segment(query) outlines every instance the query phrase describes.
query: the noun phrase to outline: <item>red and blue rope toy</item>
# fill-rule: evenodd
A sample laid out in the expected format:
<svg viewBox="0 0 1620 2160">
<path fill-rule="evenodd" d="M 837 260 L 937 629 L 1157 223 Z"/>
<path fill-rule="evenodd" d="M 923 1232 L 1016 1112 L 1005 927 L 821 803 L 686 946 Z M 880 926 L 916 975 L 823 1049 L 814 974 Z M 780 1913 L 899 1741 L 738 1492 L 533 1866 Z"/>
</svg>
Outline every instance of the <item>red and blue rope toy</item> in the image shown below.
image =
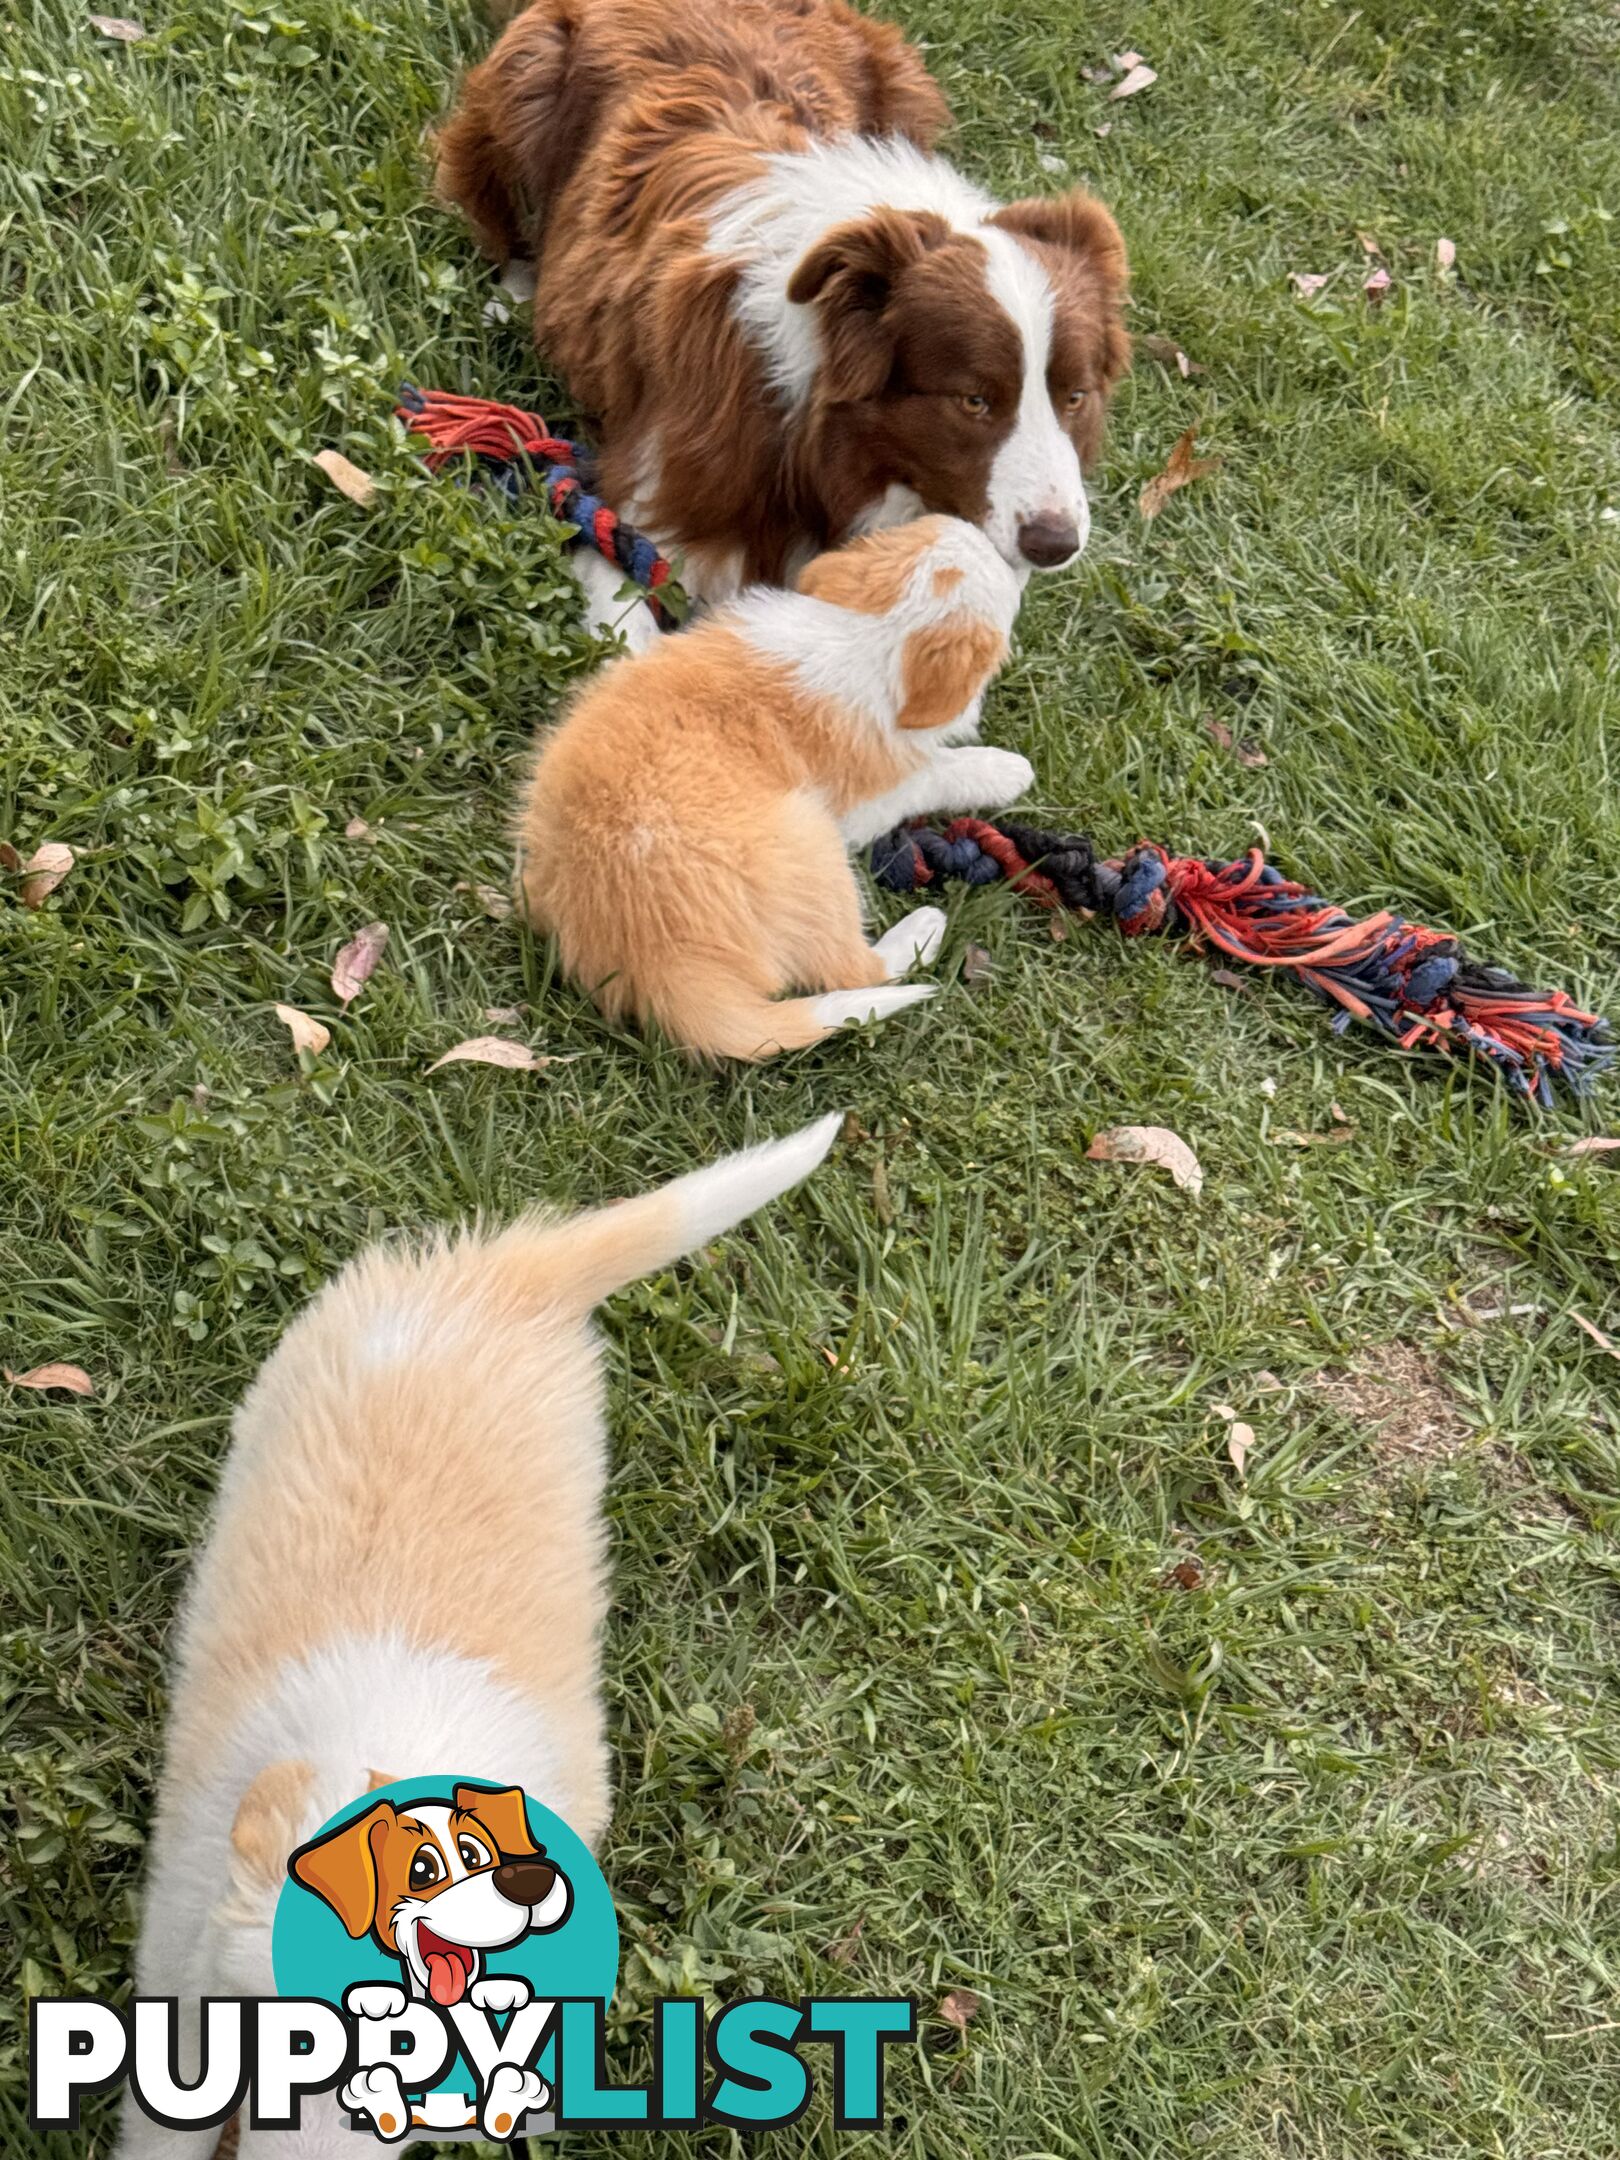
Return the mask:
<svg viewBox="0 0 1620 2160">
<path fill-rule="evenodd" d="M 1231 863 L 1175 856 L 1148 842 L 1119 858 L 1101 859 L 1089 837 L 961 817 L 942 830 L 925 825 L 899 826 L 872 844 L 869 861 L 876 882 L 901 894 L 949 877 L 979 886 L 1001 879 L 1041 907 L 1110 917 L 1124 935 L 1177 934 L 1239 962 L 1288 972 L 1324 1001 L 1337 1005 L 1336 1033 L 1359 1018 L 1406 1048 L 1469 1052 L 1492 1063 L 1515 1091 L 1551 1108 L 1555 1080 L 1577 1096 L 1586 1094 L 1617 1054 L 1604 1019 L 1582 1010 L 1562 991 L 1538 992 L 1498 969 L 1471 960 L 1454 937 L 1406 922 L 1388 910 L 1357 920 L 1268 865 L 1258 849 Z"/>
<path fill-rule="evenodd" d="M 1175 856 L 1149 842 L 1116 859 L 1101 859 L 1089 837 L 962 817 L 944 828 L 902 825 L 872 844 L 869 861 L 876 882 L 899 894 L 951 877 L 975 886 L 1001 879 L 1041 907 L 1110 917 L 1124 935 L 1177 934 L 1244 964 L 1286 971 L 1337 1010 L 1332 1026 L 1341 1033 L 1359 1018 L 1406 1048 L 1469 1053 L 1489 1061 L 1517 1093 L 1550 1108 L 1555 1081 L 1584 1096 L 1613 1061 L 1617 1048 L 1602 1017 L 1581 1010 L 1561 991 L 1541 992 L 1468 957 L 1456 939 L 1382 911 L 1358 921 L 1267 864 L 1258 849 L 1230 863 Z M 589 491 L 595 464 L 583 446 L 552 434 L 543 419 L 509 405 L 405 386 L 396 415 L 431 445 L 425 459 L 432 470 L 465 453 L 515 501 L 524 488 L 538 483 L 550 511 L 642 588 L 661 629 L 676 628 L 675 612 L 658 595 L 673 579 L 668 559 Z"/>
<path fill-rule="evenodd" d="M 593 456 L 585 446 L 552 433 L 543 418 L 509 405 L 405 384 L 395 415 L 431 445 L 424 460 L 434 472 L 459 455 L 473 455 L 482 471 L 514 501 L 527 486 L 539 485 L 552 517 L 577 528 L 578 536 L 646 592 L 648 606 L 662 630 L 677 628 L 677 613 L 659 594 L 674 581 L 671 565 L 647 537 L 626 524 L 590 490 L 595 477 Z"/>
</svg>

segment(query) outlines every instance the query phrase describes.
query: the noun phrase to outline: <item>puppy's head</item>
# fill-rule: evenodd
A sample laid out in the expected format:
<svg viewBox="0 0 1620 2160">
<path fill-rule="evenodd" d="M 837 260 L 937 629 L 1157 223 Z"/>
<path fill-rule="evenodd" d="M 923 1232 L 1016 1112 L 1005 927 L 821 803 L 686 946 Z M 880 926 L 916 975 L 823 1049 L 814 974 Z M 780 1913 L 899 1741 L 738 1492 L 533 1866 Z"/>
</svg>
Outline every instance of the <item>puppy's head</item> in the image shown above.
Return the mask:
<svg viewBox="0 0 1620 2160">
<path fill-rule="evenodd" d="M 1129 361 L 1129 342 L 1120 319 L 1128 268 L 1119 229 L 1105 208 L 1080 190 L 1062 197 L 1006 205 L 969 230 L 953 227 L 936 213 L 883 206 L 826 232 L 798 263 L 786 287 L 789 301 L 815 309 L 821 362 L 812 390 L 823 411 L 832 456 L 868 496 L 897 485 L 910 490 L 925 507 L 980 524 L 1008 562 L 1024 570 L 1058 567 L 1081 551 L 1090 528 L 1081 468 L 1100 448 L 1108 397 Z"/>
<path fill-rule="evenodd" d="M 956 519 L 929 517 L 864 537 L 812 561 L 796 580 L 800 592 L 859 615 L 883 618 L 892 629 L 894 723 L 903 729 L 934 730 L 964 716 L 1005 659 L 1008 636 L 1018 608 L 1021 581 L 981 530 Z"/>
<path fill-rule="evenodd" d="M 480 1971 L 484 1951 L 510 1946 L 527 1933 L 560 1927 L 573 1901 L 567 1879 L 532 1841 L 521 1790 L 455 1786 L 450 1800 L 416 1801 L 402 1809 L 386 1799 L 294 1852 L 288 1864 L 293 1878 L 322 1899 L 338 1915 L 351 1939 L 368 1935 L 403 1962 L 419 1989 L 445 2008 L 459 2001 Z"/>
</svg>

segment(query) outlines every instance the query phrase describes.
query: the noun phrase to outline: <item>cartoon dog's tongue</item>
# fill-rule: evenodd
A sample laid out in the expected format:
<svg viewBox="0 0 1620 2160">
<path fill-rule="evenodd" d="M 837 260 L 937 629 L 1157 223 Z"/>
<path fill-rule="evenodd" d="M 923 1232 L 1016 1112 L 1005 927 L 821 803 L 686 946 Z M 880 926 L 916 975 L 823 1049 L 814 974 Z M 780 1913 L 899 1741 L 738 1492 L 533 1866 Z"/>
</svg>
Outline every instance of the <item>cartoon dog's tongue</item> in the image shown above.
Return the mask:
<svg viewBox="0 0 1620 2160">
<path fill-rule="evenodd" d="M 439 2007 L 447 2009 L 462 2001 L 471 1977 L 473 1961 L 471 1952 L 463 1946 L 450 1944 L 423 1926 L 418 1932 L 418 1947 L 425 1963 L 430 1997 Z"/>
</svg>

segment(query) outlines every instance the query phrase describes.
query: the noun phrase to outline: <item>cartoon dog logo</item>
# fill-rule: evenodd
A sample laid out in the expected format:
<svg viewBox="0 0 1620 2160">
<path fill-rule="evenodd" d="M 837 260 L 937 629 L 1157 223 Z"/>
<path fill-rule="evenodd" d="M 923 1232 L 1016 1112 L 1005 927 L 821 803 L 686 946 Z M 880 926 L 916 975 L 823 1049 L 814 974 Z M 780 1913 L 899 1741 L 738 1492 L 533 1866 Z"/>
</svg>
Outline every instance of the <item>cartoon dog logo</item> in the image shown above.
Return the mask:
<svg viewBox="0 0 1620 2160">
<path fill-rule="evenodd" d="M 382 2019 L 402 2015 L 409 1995 L 451 2011 L 465 1999 L 476 2009 L 500 2015 L 522 2009 L 532 1998 L 526 1978 L 486 1973 L 487 1957 L 534 1933 L 550 1933 L 565 1924 L 574 1903 L 569 1879 L 530 1835 L 522 1790 L 457 1784 L 447 1799 L 419 1799 L 400 1806 L 386 1799 L 294 1851 L 287 1866 L 293 1879 L 328 1904 L 353 1940 L 367 1936 L 400 1963 L 404 1986 L 369 1984 L 348 1989 L 345 2003 L 363 2017 Z M 429 2094 L 414 2109 L 407 2105 L 398 2071 L 384 2063 L 351 2079 L 340 2097 L 351 2112 L 368 2115 L 382 2136 L 395 2140 L 411 2129 L 470 2126 L 478 2117 L 464 2095 Z M 485 2134 L 510 2135 L 527 2109 L 544 2105 L 550 2094 L 536 2072 L 501 2069 L 484 2097 Z"/>
</svg>

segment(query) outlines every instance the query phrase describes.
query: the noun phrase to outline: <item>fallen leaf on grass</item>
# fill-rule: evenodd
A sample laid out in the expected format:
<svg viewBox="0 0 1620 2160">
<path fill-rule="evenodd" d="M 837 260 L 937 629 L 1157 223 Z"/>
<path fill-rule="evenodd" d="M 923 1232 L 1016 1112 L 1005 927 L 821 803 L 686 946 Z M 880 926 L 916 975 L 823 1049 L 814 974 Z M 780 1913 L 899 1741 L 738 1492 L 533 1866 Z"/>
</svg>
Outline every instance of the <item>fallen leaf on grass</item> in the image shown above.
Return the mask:
<svg viewBox="0 0 1620 2160">
<path fill-rule="evenodd" d="M 370 475 L 338 451 L 329 449 L 315 454 L 313 461 L 339 491 L 354 503 L 363 506 L 370 504 L 376 495 L 376 484 Z"/>
<path fill-rule="evenodd" d="M 1599 1348 L 1612 1357 L 1620 1360 L 1620 1349 L 1607 1334 L 1579 1312 L 1571 1311 L 1570 1317 L 1593 1341 Z"/>
<path fill-rule="evenodd" d="M 14 849 L 7 845 L 0 861 L 7 870 L 23 872 L 16 894 L 24 906 L 37 910 L 75 866 L 74 851 L 64 843 L 43 843 L 24 864 Z"/>
<path fill-rule="evenodd" d="M 1392 287 L 1393 281 L 1387 269 L 1379 266 L 1365 280 L 1362 289 L 1369 304 L 1375 307 L 1380 306 Z"/>
<path fill-rule="evenodd" d="M 1245 979 L 1233 971 L 1222 967 L 1216 967 L 1209 970 L 1209 979 L 1220 986 L 1242 991 L 1246 991 L 1250 987 Z"/>
<path fill-rule="evenodd" d="M 1443 236 L 1436 240 L 1435 259 L 1437 268 L 1442 271 L 1448 271 L 1454 267 L 1456 259 L 1456 244 L 1450 239 Z"/>
<path fill-rule="evenodd" d="M 573 1061 L 580 1053 L 558 1056 L 537 1053 L 528 1046 L 502 1037 L 484 1036 L 465 1040 L 444 1053 L 426 1069 L 431 1073 L 450 1063 L 462 1062 L 482 1064 L 514 1070 L 537 1071 L 556 1063 Z"/>
<path fill-rule="evenodd" d="M 103 37 L 114 41 L 128 43 L 140 42 L 146 38 L 147 32 L 141 23 L 133 19 L 112 17 L 99 14 L 90 14 L 87 19 L 92 27 Z"/>
<path fill-rule="evenodd" d="M 864 1930 L 865 1918 L 861 1915 L 847 1934 L 829 1946 L 826 1952 L 827 1959 L 836 1965 L 847 1968 L 854 1960 Z"/>
<path fill-rule="evenodd" d="M 1185 1591 L 1200 1589 L 1204 1580 L 1204 1571 L 1201 1561 L 1195 1556 L 1191 1556 L 1180 1561 L 1168 1571 L 1165 1581 Z"/>
<path fill-rule="evenodd" d="M 483 1008 L 483 1017 L 492 1024 L 515 1024 L 521 1019 L 523 1008 L 517 1006 L 504 1006 Z"/>
<path fill-rule="evenodd" d="M 474 896 L 484 914 L 494 920 L 507 920 L 513 913 L 513 900 L 506 894 L 490 885 L 459 879 L 452 888 L 455 892 Z"/>
<path fill-rule="evenodd" d="M 1199 429 L 1195 424 L 1184 431 L 1174 447 L 1164 468 L 1145 485 L 1139 498 L 1139 511 L 1143 521 L 1149 521 L 1158 515 L 1172 494 L 1195 481 L 1218 471 L 1224 460 L 1219 456 L 1196 458 L 1192 453 Z"/>
<path fill-rule="evenodd" d="M 1129 50 L 1113 55 L 1113 67 L 1123 73 L 1128 73 L 1131 69 L 1145 64 L 1143 55 L 1133 50 Z"/>
<path fill-rule="evenodd" d="M 1240 1420 L 1234 1420 L 1228 1428 L 1226 1445 L 1228 1456 L 1241 1479 L 1246 1475 L 1245 1468 L 1247 1457 L 1255 1443 L 1255 1435 L 1251 1426 Z"/>
<path fill-rule="evenodd" d="M 389 940 L 390 933 L 387 925 L 379 921 L 364 926 L 338 954 L 332 969 L 331 986 L 338 999 L 346 1006 L 358 995 L 372 974 Z"/>
<path fill-rule="evenodd" d="M 355 816 L 347 822 L 344 829 L 344 837 L 353 840 L 370 840 L 373 836 L 372 827 L 362 818 Z"/>
<path fill-rule="evenodd" d="M 273 1008 L 277 1017 L 289 1031 L 295 1050 L 320 1056 L 331 1042 L 330 1030 L 322 1023 L 295 1007 L 277 1002 Z"/>
<path fill-rule="evenodd" d="M 1585 1136 L 1574 1141 L 1567 1150 L 1569 1155 L 1575 1156 L 1620 1150 L 1620 1137 L 1600 1136 Z"/>
<path fill-rule="evenodd" d="M 1087 1160 L 1146 1163 L 1166 1168 L 1178 1187 L 1197 1196 L 1202 1190 L 1203 1175 L 1199 1161 L 1191 1147 L 1173 1131 L 1157 1126 L 1128 1126 L 1101 1131 L 1093 1140 L 1087 1151 Z"/>
<path fill-rule="evenodd" d="M 1132 67 L 1110 92 L 1110 100 L 1118 100 L 1132 96 L 1152 85 L 1159 79 L 1155 70 L 1143 64 L 1139 64 Z"/>
<path fill-rule="evenodd" d="M 64 1363 L 49 1363 L 22 1373 L 13 1372 L 10 1368 L 0 1367 L 6 1381 L 13 1386 L 36 1390 L 62 1390 L 81 1396 L 94 1396 L 96 1386 L 80 1367 Z"/>
<path fill-rule="evenodd" d="M 1241 764 L 1250 769 L 1265 768 L 1270 763 L 1267 754 L 1251 741 L 1235 739 L 1230 728 L 1223 722 L 1211 716 L 1205 719 L 1206 732 L 1220 748 L 1233 750 Z"/>
<path fill-rule="evenodd" d="M 970 1989 L 957 1989 L 945 1994 L 938 2007 L 938 2015 L 958 2032 L 964 2032 L 979 2010 L 980 1998 Z"/>
<path fill-rule="evenodd" d="M 1184 380 L 1201 374 L 1205 371 L 1201 365 L 1193 363 L 1183 349 L 1171 338 L 1152 333 L 1139 336 L 1134 341 L 1137 348 L 1166 368 L 1174 368 Z"/>
<path fill-rule="evenodd" d="M 1329 283 L 1326 274 L 1304 273 L 1290 273 L 1290 281 L 1299 297 L 1310 298 L 1322 290 Z"/>
<path fill-rule="evenodd" d="M 1328 1132 L 1313 1133 L 1290 1129 L 1279 1129 L 1269 1134 L 1269 1144 L 1276 1146 L 1291 1145 L 1301 1147 L 1333 1146 L 1345 1144 L 1354 1138 L 1356 1127 L 1347 1123 Z"/>
<path fill-rule="evenodd" d="M 992 975 L 994 966 L 993 958 L 987 949 L 977 944 L 969 944 L 964 955 L 961 972 L 963 980 L 971 985 L 986 980 Z"/>
<path fill-rule="evenodd" d="M 1367 231 L 1358 229 L 1356 237 L 1364 253 L 1368 258 L 1376 259 L 1381 256 L 1382 250 L 1375 236 Z"/>
</svg>

